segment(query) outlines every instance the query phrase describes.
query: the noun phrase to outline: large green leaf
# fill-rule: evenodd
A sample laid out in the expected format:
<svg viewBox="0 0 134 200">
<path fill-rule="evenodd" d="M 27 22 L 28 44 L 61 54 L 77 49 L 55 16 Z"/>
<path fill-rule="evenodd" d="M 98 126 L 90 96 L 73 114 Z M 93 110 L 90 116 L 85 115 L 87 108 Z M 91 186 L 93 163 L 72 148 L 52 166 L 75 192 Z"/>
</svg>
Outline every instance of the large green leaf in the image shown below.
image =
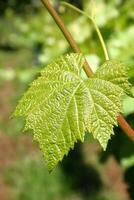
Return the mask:
<svg viewBox="0 0 134 200">
<path fill-rule="evenodd" d="M 117 125 L 116 119 L 117 113 L 121 111 L 121 99 L 124 89 L 128 90 L 128 85 L 127 78 L 124 74 L 124 71 L 116 61 L 116 70 L 115 67 L 115 62 L 109 61 L 102 65 L 93 76 L 93 77 L 87 80 L 82 80 L 80 73 L 84 60 L 81 54 L 72 54 L 74 53 L 61 57 L 41 71 L 41 76 L 31 84 L 31 86 L 20 101 L 14 114 L 16 116 L 25 116 L 26 122 L 25 130 L 32 129 L 34 134 L 34 139 L 39 142 L 40 147 L 44 154 L 48 165 L 48 169 L 52 170 L 59 160 L 60 162 L 65 154 L 66 156 L 69 150 L 69 149 L 74 147 L 74 143 L 78 140 L 83 141 L 84 139 L 85 130 L 88 130 L 93 133 L 94 138 L 97 138 L 105 150 L 108 141 L 113 131 L 113 125 Z M 113 80 L 113 72 L 115 75 L 116 81 Z M 118 81 L 118 75 L 121 81 Z M 110 64 L 111 68 L 109 68 Z M 108 70 L 106 70 L 107 66 Z"/>
<path fill-rule="evenodd" d="M 85 128 L 84 121 L 86 120 L 87 116 L 88 94 L 88 90 L 80 76 L 80 70 L 82 66 L 82 56 L 77 54 L 73 54 L 62 57 L 49 65 L 41 72 L 41 76 L 36 80 L 32 83 L 30 89 L 27 91 L 17 107 L 14 115 L 26 116 L 26 124 L 25 129 L 33 129 L 34 133 L 34 139 L 38 141 L 48 163 L 49 171 L 53 168 L 59 160 L 62 160 L 63 156 L 68 153 L 69 149 L 74 147 L 74 143 L 78 140 L 84 141 L 84 132 Z"/>
</svg>

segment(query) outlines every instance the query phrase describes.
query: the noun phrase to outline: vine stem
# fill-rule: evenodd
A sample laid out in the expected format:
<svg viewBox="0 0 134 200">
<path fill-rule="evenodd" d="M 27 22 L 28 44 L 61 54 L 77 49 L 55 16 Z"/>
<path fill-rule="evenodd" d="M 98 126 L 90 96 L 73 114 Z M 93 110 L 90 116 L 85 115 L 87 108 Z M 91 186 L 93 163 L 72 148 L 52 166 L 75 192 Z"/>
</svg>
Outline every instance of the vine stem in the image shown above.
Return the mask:
<svg viewBox="0 0 134 200">
<path fill-rule="evenodd" d="M 41 0 L 43 4 L 51 15 L 62 32 L 70 45 L 75 52 L 77 53 L 81 53 L 81 50 L 80 49 L 73 38 L 71 34 L 68 30 L 64 23 L 58 14 L 49 1 L 50 0 Z M 118 114 L 117 121 L 118 119 L 118 123 L 124 132 L 134 141 L 134 131 L 127 122 L 121 114 Z M 87 62 L 86 60 L 83 67 L 84 69 L 84 70 L 88 77 L 91 77 L 93 74 L 93 72 L 91 68 Z"/>
<path fill-rule="evenodd" d="M 64 35 L 66 39 L 72 48 L 76 53 L 81 53 L 81 51 L 77 44 L 73 38 L 71 34 L 66 27 L 64 23 L 58 14 L 49 1 L 50 0 L 41 0 L 45 7 L 46 7 L 48 11 L 51 15 L 60 29 Z M 85 60 L 84 66 L 83 67 L 88 77 L 93 75 L 93 72 L 87 61 Z"/>
</svg>

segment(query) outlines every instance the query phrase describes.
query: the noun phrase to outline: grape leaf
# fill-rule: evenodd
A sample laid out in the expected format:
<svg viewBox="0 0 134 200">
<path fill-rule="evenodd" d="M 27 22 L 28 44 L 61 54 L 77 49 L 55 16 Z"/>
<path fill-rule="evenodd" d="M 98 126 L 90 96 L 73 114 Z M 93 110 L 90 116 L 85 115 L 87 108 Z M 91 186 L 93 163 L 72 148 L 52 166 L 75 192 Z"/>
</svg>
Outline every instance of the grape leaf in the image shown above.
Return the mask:
<svg viewBox="0 0 134 200">
<path fill-rule="evenodd" d="M 93 134 L 94 138 L 98 139 L 103 148 L 106 149 L 107 143 L 113 133 L 113 126 L 117 124 L 116 119 L 117 113 L 121 111 L 121 101 L 124 90 L 128 91 L 129 87 L 127 79 L 124 75 L 125 71 L 120 66 L 117 61 L 115 70 L 115 61 L 108 61 L 102 65 L 92 77 L 87 80 L 83 80 L 80 74 L 84 60 L 83 56 L 80 54 L 74 54 L 72 53 L 58 59 L 50 64 L 41 71 L 41 76 L 33 82 L 28 90 L 24 95 L 17 106 L 14 115 L 17 116 L 24 116 L 26 120 L 25 130 L 32 129 L 33 131 L 34 139 L 38 142 L 47 162 L 48 168 L 51 171 L 58 162 L 62 160 L 64 155 L 67 155 L 69 150 L 74 147 L 74 145 L 77 140 L 84 141 L 85 130 L 89 130 Z M 115 81 L 113 73 L 117 79 Z"/>
<path fill-rule="evenodd" d="M 41 72 L 41 76 L 36 80 L 32 83 L 30 88 L 24 95 L 16 109 L 15 114 L 17 116 L 26 116 L 26 123 L 25 130 L 29 129 L 33 129 L 34 135 L 34 139 L 38 141 L 48 163 L 49 170 L 52 170 L 58 161 L 62 160 L 63 156 L 68 153 L 69 149 L 74 147 L 74 143 L 78 140 L 83 141 L 85 128 L 84 121 L 86 120 L 88 112 L 87 113 L 88 97 L 88 89 L 85 85 L 80 75 L 80 71 L 82 67 L 83 62 L 82 56 L 77 54 L 70 54 L 65 57 L 61 57 L 54 62 L 49 65 Z"/>
</svg>

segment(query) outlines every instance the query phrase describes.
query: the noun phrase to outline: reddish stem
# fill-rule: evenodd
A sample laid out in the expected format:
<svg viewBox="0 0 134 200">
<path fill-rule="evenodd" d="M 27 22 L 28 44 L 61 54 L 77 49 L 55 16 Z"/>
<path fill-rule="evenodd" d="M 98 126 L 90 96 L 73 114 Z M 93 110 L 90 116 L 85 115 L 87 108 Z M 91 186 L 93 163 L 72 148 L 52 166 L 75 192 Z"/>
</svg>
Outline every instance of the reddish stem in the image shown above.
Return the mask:
<svg viewBox="0 0 134 200">
<path fill-rule="evenodd" d="M 118 123 L 124 132 L 134 141 L 134 131 L 127 122 L 121 114 L 119 114 L 117 118 L 118 122 Z"/>
</svg>

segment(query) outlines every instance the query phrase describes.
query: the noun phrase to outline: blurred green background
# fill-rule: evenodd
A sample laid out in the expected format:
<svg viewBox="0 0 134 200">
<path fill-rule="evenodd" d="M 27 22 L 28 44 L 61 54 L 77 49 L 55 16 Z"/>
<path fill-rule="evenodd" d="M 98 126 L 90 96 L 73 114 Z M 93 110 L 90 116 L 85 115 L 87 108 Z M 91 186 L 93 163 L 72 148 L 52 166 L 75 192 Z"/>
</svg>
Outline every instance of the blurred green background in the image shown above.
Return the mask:
<svg viewBox="0 0 134 200">
<path fill-rule="evenodd" d="M 32 141 L 32 136 L 30 132 L 26 134 L 22 133 L 24 122 L 22 119 L 11 119 L 10 117 L 18 101 L 32 80 L 37 77 L 41 68 L 45 66 L 55 58 L 59 56 L 72 51 L 61 33 L 51 17 L 45 9 L 39 0 L 27 0 L 23 1 L 11 0 L 1 0 L 0 3 L 0 200 L 112 200 L 134 200 L 134 144 L 122 131 L 119 127 L 115 127 L 115 133 L 108 145 L 107 151 L 103 152 L 99 144 L 90 137 L 86 136 L 84 144 L 78 143 L 75 147 L 74 151 L 71 151 L 51 174 L 48 173 L 43 157 L 36 143 Z M 108 48 L 109 52 L 111 58 L 123 61 L 128 69 L 129 79 L 132 84 L 132 92 L 134 93 L 134 28 L 134 0 L 96 0 L 94 4 L 94 8 L 96 15 L 96 21 L 101 30 Z M 51 0 L 54 6 L 61 16 L 88 60 L 94 71 L 100 64 L 104 62 L 104 56 L 97 36 L 93 26 L 87 18 L 71 10 L 60 5 L 60 1 L 56 0 Z M 124 116 L 134 129 L 134 99 L 126 96 L 123 101 L 123 108 Z M 90 15 L 93 9 L 92 4 L 90 0 L 72 0 L 67 1 L 85 11 Z"/>
</svg>

